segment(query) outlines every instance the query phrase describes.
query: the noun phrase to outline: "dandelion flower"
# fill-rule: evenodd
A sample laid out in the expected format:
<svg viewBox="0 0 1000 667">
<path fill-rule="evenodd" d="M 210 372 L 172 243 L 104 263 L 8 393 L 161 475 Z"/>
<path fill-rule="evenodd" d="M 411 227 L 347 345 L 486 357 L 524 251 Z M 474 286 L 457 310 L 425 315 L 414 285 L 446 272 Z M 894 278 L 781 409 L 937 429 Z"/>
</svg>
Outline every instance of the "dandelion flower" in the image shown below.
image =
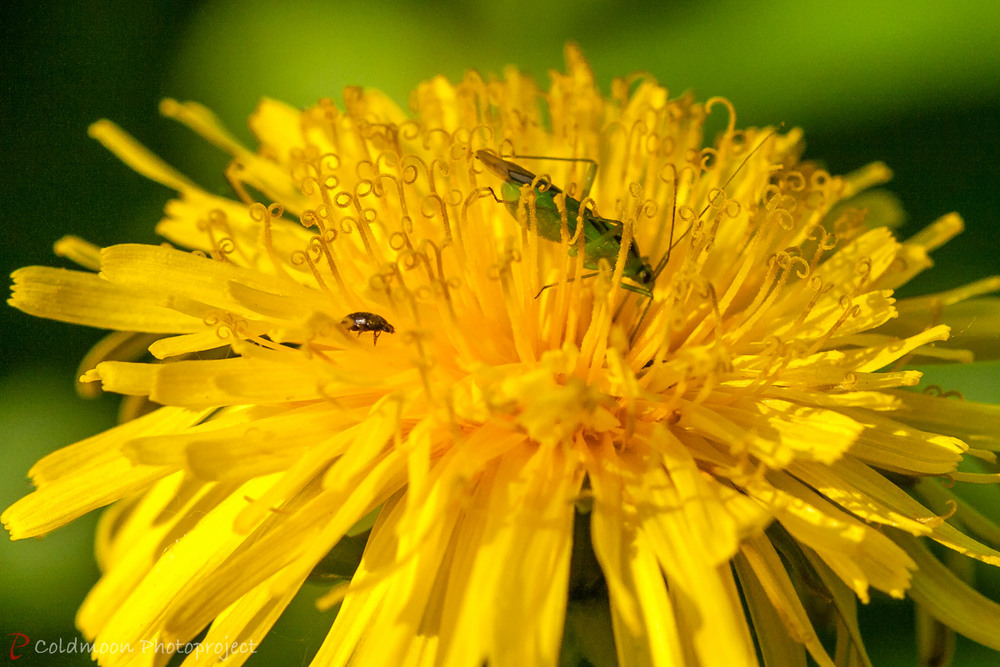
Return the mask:
<svg viewBox="0 0 1000 667">
<path fill-rule="evenodd" d="M 348 88 L 342 107 L 326 99 L 304 112 L 264 99 L 249 121 L 260 148 L 246 149 L 203 106 L 167 100 L 161 110 L 230 154 L 231 198 L 211 194 L 164 163 L 107 120 L 94 123 L 90 133 L 135 170 L 177 191 L 157 229 L 168 244 L 98 247 L 67 237 L 55 249 L 84 270 L 29 267 L 15 272 L 11 304 L 30 314 L 114 331 L 84 362 L 82 385 L 124 395 L 127 421 L 41 459 L 29 473 L 38 489 L 6 510 L 2 519 L 15 540 L 40 535 L 106 505 L 96 541 L 102 575 L 76 619 L 86 639 L 132 646 L 132 653 L 94 653 L 102 665 L 146 664 L 142 647 L 260 641 L 305 581 L 329 570 L 340 548 L 363 543 L 363 556 L 321 600 L 340 609 L 313 665 L 559 665 L 569 599 L 601 599 L 620 664 L 805 665 L 807 652 L 820 665 L 867 663 L 855 611 L 876 589 L 899 599 L 910 594 L 934 622 L 1000 650 L 1000 606 L 972 590 L 928 546 L 1000 566 L 1000 529 L 952 493 L 953 482 L 995 482 L 999 408 L 912 390 L 921 373 L 904 368 L 909 360 L 970 361 L 970 352 L 948 345 L 950 307 L 961 302 L 966 317 L 993 314 L 997 277 L 939 294 L 896 301 L 892 291 L 931 264 L 927 254 L 962 229 L 960 217 L 947 215 L 905 242 L 851 204 L 858 194 L 890 177 L 878 163 L 839 178 L 800 158 L 802 133 L 771 128 L 736 130 L 735 112 L 725 99 L 673 98 L 646 75 L 617 80 L 603 97 L 577 48 L 569 47 L 567 74 L 554 73 L 547 92 L 513 68 L 496 80 L 469 73 L 456 85 L 438 77 L 417 87 L 408 113 L 377 91 Z M 242 664 L 249 654 L 204 652 L 183 662 Z M 710 114 L 728 114 L 728 126 L 708 148 L 703 123 Z"/>
</svg>

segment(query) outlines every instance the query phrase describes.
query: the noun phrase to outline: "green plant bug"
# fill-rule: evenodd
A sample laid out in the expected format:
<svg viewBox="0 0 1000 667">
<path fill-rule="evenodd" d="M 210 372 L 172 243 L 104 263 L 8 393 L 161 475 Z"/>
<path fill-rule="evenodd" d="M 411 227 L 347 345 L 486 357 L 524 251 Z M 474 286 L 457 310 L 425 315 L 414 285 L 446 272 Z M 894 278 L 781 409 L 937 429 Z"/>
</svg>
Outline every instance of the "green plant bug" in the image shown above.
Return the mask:
<svg viewBox="0 0 1000 667">
<path fill-rule="evenodd" d="M 533 217 L 538 235 L 546 240 L 560 242 L 563 216 L 565 214 L 569 236 L 576 235 L 578 220 L 582 221 L 584 238 L 584 268 L 597 269 L 599 260 L 604 259 L 615 267 L 622 242 L 623 222 L 598 216 L 594 211 L 581 205 L 580 201 L 567 195 L 561 209 L 555 197 L 563 192 L 560 188 L 539 178 L 529 171 L 486 150 L 476 150 L 476 156 L 490 172 L 502 180 L 500 198 L 494 192 L 494 199 L 503 204 L 513 216 L 517 219 L 523 185 L 532 186 L 534 190 Z M 633 241 L 628 249 L 622 276 L 636 284 L 621 283 L 622 288 L 651 298 L 655 277 L 650 264 L 641 257 L 637 244 Z M 597 166 L 595 161 L 585 158 L 547 158 L 522 156 L 529 159 L 541 159 L 590 162 L 591 166 L 583 188 L 583 198 L 587 197 Z"/>
<path fill-rule="evenodd" d="M 620 221 L 601 217 L 587 207 L 581 207 L 581 201 L 566 195 L 562 210 L 554 197 L 564 193 L 561 189 L 520 166 L 484 149 L 476 150 L 476 156 L 490 172 L 502 180 L 500 198 L 493 193 L 494 199 L 504 204 L 513 217 L 517 218 L 523 186 L 528 185 L 534 189 L 533 213 L 538 235 L 550 241 L 560 242 L 563 215 L 565 211 L 568 233 L 575 236 L 578 219 L 584 223 L 584 268 L 596 269 L 599 261 L 605 258 L 614 268 L 621 247 L 624 224 Z M 642 258 L 636 242 L 632 241 L 628 250 L 622 276 L 636 284 L 620 283 L 623 289 L 643 295 L 649 299 L 630 337 L 632 341 L 641 327 L 652 304 L 653 290 L 657 278 L 667 265 L 673 250 L 690 231 L 690 227 L 675 239 L 672 220 L 667 249 L 654 270 L 648 262 Z M 593 159 L 534 156 L 519 156 L 526 159 L 570 161 L 591 163 L 582 190 L 583 199 L 587 198 L 597 170 L 597 164 Z M 783 124 L 770 131 L 746 156 L 720 188 L 723 192 L 752 156 L 781 128 Z M 713 204 L 710 200 L 698 215 L 699 220 Z"/>
</svg>

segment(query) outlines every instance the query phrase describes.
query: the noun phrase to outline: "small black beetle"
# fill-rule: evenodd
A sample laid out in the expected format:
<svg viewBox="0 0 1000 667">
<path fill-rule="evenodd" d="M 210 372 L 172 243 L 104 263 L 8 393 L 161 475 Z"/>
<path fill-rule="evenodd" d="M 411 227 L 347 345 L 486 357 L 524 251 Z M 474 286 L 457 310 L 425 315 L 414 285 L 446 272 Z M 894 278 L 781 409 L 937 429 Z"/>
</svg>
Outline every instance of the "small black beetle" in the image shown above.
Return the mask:
<svg viewBox="0 0 1000 667">
<path fill-rule="evenodd" d="M 394 333 L 395 329 L 386 319 L 379 315 L 369 312 L 352 312 L 344 317 L 340 323 L 349 330 L 358 332 L 359 338 L 362 332 L 373 332 L 373 344 L 377 344 L 377 339 L 382 332 L 389 333 Z"/>
</svg>

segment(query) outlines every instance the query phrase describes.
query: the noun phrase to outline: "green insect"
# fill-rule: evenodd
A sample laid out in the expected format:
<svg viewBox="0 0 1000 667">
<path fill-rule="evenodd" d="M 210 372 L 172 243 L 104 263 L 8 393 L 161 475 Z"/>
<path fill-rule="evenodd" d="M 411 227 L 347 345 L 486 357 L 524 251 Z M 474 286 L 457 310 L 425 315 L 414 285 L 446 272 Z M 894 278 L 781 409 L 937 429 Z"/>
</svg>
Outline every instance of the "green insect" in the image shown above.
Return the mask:
<svg viewBox="0 0 1000 667">
<path fill-rule="evenodd" d="M 501 196 L 493 198 L 505 205 L 509 212 L 517 218 L 522 186 L 535 184 L 534 191 L 535 198 L 533 211 L 537 234 L 546 240 L 560 242 L 563 213 L 565 211 L 568 232 L 570 236 L 576 235 L 577 221 L 582 219 L 584 239 L 584 268 L 597 269 L 600 259 L 606 260 L 615 267 L 622 242 L 623 222 L 601 217 L 587 207 L 581 208 L 580 201 L 566 195 L 562 210 L 554 198 L 563 191 L 551 183 L 539 182 L 535 174 L 486 150 L 477 150 L 476 156 L 490 172 L 502 179 Z M 627 252 L 622 276 L 636 284 L 622 283 L 621 288 L 649 297 L 655 282 L 654 272 L 649 263 L 642 258 L 634 240 Z M 583 197 L 587 198 L 597 167 L 597 163 L 590 159 L 538 158 L 546 159 L 590 162 L 590 166 L 583 190 Z"/>
<path fill-rule="evenodd" d="M 502 202 L 513 216 L 517 218 L 522 186 L 534 184 L 534 211 L 538 235 L 550 241 L 561 242 L 562 213 L 554 197 L 563 191 L 551 183 L 539 182 L 535 174 L 486 150 L 476 150 L 476 156 L 490 172 L 503 180 L 500 197 L 493 196 L 498 202 Z M 566 196 L 564 205 L 569 235 L 575 235 L 577 219 L 582 219 L 584 226 L 584 268 L 596 269 L 599 261 L 604 258 L 614 267 L 622 244 L 623 222 L 601 217 L 588 208 L 581 209 L 580 201 Z M 622 276 L 636 284 L 622 283 L 622 288 L 645 296 L 649 299 L 629 339 L 634 339 L 646 318 L 653 300 L 653 290 L 657 278 L 669 262 L 672 251 L 690 231 L 690 227 L 675 239 L 672 221 L 667 250 L 654 269 L 642 257 L 634 239 L 627 252 Z M 530 159 L 539 159 L 588 162 L 590 166 L 584 182 L 583 197 L 587 197 L 597 171 L 597 163 L 590 159 L 529 156 L 521 156 Z M 783 125 L 770 131 L 746 156 L 720 188 L 723 192 L 749 160 Z M 711 201 L 704 206 L 697 218 L 702 218 L 711 206 Z"/>
</svg>

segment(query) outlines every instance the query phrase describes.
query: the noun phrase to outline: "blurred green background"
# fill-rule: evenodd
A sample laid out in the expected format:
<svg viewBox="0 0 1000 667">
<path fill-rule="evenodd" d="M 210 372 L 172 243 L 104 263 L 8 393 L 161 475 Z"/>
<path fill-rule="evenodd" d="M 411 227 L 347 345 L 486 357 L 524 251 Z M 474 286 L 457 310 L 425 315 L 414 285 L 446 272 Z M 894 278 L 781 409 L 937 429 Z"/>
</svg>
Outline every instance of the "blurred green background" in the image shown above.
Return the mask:
<svg viewBox="0 0 1000 667">
<path fill-rule="evenodd" d="M 651 72 L 675 94 L 693 88 L 701 99 L 723 94 L 736 104 L 738 126 L 784 123 L 805 128 L 808 158 L 820 159 L 836 174 L 881 159 L 895 170 L 894 189 L 909 214 L 903 237 L 953 209 L 965 216 L 967 232 L 934 255 L 940 268 L 907 288 L 911 294 L 954 286 L 998 271 L 1000 208 L 1000 3 L 961 1 L 942 3 L 846 1 L 821 5 L 779 0 L 754 6 L 729 0 L 623 4 L 596 0 L 518 3 L 463 0 L 397 3 L 302 1 L 277 3 L 93 1 L 85 3 L 3 3 L 0 13 L 2 36 L 2 199 L 6 213 L 0 243 L 0 274 L 28 264 L 61 265 L 51 254 L 52 242 L 70 232 L 100 244 L 155 240 L 151 231 L 170 192 L 131 172 L 85 135 L 88 123 L 108 116 L 210 190 L 224 192 L 223 157 L 156 112 L 163 96 L 198 100 L 214 110 L 247 142 L 245 119 L 260 96 L 272 96 L 302 107 L 351 85 L 381 88 L 403 103 L 417 81 L 442 73 L 455 80 L 468 68 L 495 73 L 512 62 L 546 82 L 549 68 L 563 68 L 563 44 L 578 41 L 605 89 L 611 77 L 639 69 Z M 32 318 L 3 307 L 0 349 L 0 438 L 5 458 L 0 470 L 0 507 L 30 491 L 25 475 L 34 459 L 112 424 L 116 401 L 82 402 L 72 391 L 76 363 L 102 333 Z M 42 539 L 12 544 L 0 536 L 0 638 L 14 632 L 51 641 L 76 637 L 72 615 L 97 575 L 91 554 L 93 516 Z M 313 588 L 270 636 L 257 664 L 304 664 L 319 644 L 331 616 L 314 612 L 308 603 L 318 592 Z M 878 665 L 914 664 L 911 610 L 878 598 L 863 612 L 872 656 Z M 990 363 L 974 368 L 935 371 L 934 382 L 963 390 L 968 397 L 1000 403 L 1000 365 Z M 994 664 L 998 655 L 963 641 L 955 665 Z M 90 664 L 86 656 L 27 656 L 24 664 Z M 986 593 L 1000 600 L 996 578 L 985 581 Z"/>
</svg>

